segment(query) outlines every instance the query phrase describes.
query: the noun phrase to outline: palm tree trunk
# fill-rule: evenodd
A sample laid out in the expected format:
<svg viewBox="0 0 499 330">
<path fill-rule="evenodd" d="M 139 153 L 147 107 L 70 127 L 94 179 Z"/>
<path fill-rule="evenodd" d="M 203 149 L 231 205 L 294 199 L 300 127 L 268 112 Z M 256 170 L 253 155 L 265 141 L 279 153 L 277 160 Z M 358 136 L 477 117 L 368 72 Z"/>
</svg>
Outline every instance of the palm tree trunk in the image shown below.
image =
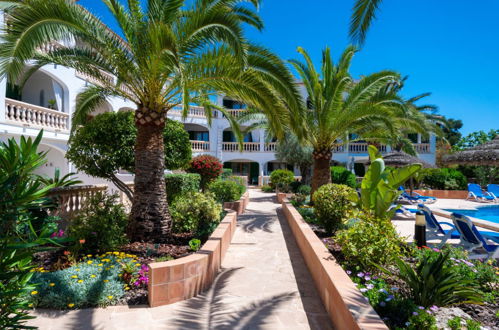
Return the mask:
<svg viewBox="0 0 499 330">
<path fill-rule="evenodd" d="M 306 185 L 310 185 L 311 173 L 311 166 L 309 165 L 302 165 L 298 168 L 300 168 L 300 173 L 302 177 L 301 182 Z"/>
<path fill-rule="evenodd" d="M 328 149 L 318 150 L 314 150 L 313 155 L 314 161 L 312 178 L 311 195 L 321 186 L 326 184 L 331 183 L 331 177 L 330 162 L 332 157 L 332 153 L 329 148 Z"/>
<path fill-rule="evenodd" d="M 168 207 L 164 175 L 164 148 L 163 133 L 165 125 L 165 114 L 161 111 L 154 111 L 140 107 L 136 112 L 135 117 L 135 122 L 137 129 L 137 138 L 135 148 L 135 177 L 134 194 L 128 230 L 128 236 L 133 241 L 137 241 L 154 242 L 158 243 L 164 241 L 169 236 L 171 229 L 171 218 Z"/>
</svg>

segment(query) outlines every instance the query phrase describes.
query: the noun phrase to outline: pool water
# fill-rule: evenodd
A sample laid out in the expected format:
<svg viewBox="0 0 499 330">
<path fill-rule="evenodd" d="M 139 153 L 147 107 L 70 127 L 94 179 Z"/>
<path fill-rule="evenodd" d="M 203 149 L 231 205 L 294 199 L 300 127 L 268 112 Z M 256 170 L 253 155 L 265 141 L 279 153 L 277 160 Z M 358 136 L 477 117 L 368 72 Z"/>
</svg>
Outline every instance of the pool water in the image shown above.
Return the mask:
<svg viewBox="0 0 499 330">
<path fill-rule="evenodd" d="M 472 217 L 489 221 L 496 223 L 499 223 L 499 205 L 491 205 L 487 206 L 476 207 L 478 208 L 476 209 L 465 210 L 461 209 L 445 209 L 446 211 L 453 212 L 467 216 L 471 216 Z"/>
</svg>

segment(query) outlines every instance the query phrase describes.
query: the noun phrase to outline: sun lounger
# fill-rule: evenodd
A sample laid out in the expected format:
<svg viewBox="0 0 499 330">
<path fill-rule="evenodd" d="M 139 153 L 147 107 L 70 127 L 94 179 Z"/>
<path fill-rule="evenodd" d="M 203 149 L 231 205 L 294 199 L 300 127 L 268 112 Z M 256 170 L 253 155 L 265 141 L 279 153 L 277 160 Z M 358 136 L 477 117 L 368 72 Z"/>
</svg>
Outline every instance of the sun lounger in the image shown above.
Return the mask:
<svg viewBox="0 0 499 330">
<path fill-rule="evenodd" d="M 492 243 L 499 241 L 499 233 L 493 232 L 479 232 L 476 227 L 468 217 L 457 213 L 452 213 L 451 217 L 456 228 L 460 232 L 461 245 L 464 249 L 470 252 L 473 252 L 478 249 L 482 249 L 486 251 L 486 255 L 470 255 L 470 258 L 479 258 L 483 257 L 490 258 L 499 258 L 499 246 Z"/>
</svg>

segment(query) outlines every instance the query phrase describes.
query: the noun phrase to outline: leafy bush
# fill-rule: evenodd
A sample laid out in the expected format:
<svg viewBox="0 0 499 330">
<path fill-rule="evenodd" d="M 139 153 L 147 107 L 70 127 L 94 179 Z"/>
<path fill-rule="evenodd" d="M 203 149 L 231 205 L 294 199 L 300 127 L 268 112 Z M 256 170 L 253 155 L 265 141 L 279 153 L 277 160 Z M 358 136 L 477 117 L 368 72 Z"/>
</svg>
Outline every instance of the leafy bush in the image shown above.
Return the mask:
<svg viewBox="0 0 499 330">
<path fill-rule="evenodd" d="M 198 251 L 200 249 L 201 245 L 201 240 L 197 239 L 191 239 L 188 244 L 189 244 L 190 249 L 193 251 Z"/>
<path fill-rule="evenodd" d="M 168 202 L 170 203 L 177 197 L 181 195 L 185 194 L 189 192 L 197 192 L 200 190 L 201 178 L 199 174 L 191 173 L 187 173 L 183 174 L 169 174 L 165 175 L 166 190 L 167 194 Z"/>
<path fill-rule="evenodd" d="M 218 178 L 222 173 L 223 165 L 218 158 L 210 155 L 201 155 L 192 159 L 188 171 L 194 173 L 198 173 L 201 177 L 201 187 L 203 191 L 207 188 L 208 184 Z"/>
<path fill-rule="evenodd" d="M 117 303 L 123 296 L 128 287 L 122 279 L 121 275 L 124 271 L 125 265 L 131 265 L 132 269 L 133 275 L 141 269 L 141 265 L 136 263 L 134 255 L 115 252 L 109 252 L 106 254 L 87 258 L 82 262 L 65 269 L 53 272 L 47 272 L 43 270 L 34 273 L 31 283 L 39 283 L 37 290 L 31 294 L 31 300 L 34 306 L 45 308 L 69 309 L 78 308 L 113 305 Z"/>
<path fill-rule="evenodd" d="M 172 203 L 170 211 L 173 219 L 173 231 L 178 233 L 189 232 L 198 233 L 212 227 L 220 222 L 222 209 L 221 205 L 217 203 L 211 194 L 205 194 L 197 192 L 191 192 L 179 197 Z"/>
<path fill-rule="evenodd" d="M 349 228 L 339 231 L 336 235 L 336 242 L 341 245 L 343 254 L 345 258 L 346 263 L 355 270 L 376 270 L 374 264 L 383 265 L 389 265 L 401 252 L 401 246 L 404 242 L 399 236 L 396 231 L 390 220 L 386 219 L 379 219 L 364 215 L 360 215 L 360 219 L 352 224 Z"/>
<path fill-rule="evenodd" d="M 427 170 L 423 179 L 423 183 L 433 189 L 452 190 L 465 190 L 467 186 L 467 178 L 459 171 L 455 169 L 443 168 L 439 168 L 437 169 L 429 169 Z"/>
<path fill-rule="evenodd" d="M 227 177 L 233 176 L 233 170 L 229 168 L 223 168 L 222 171 L 221 175 L 222 179 L 229 178 Z"/>
<path fill-rule="evenodd" d="M 289 189 L 292 191 L 290 192 L 296 193 L 298 189 L 302 184 L 300 181 L 294 181 L 289 184 Z"/>
<path fill-rule="evenodd" d="M 295 181 L 293 172 L 286 170 L 282 169 L 278 169 L 273 171 L 270 176 L 270 185 L 275 188 L 278 188 L 280 192 L 281 191 L 285 192 L 289 191 L 290 188 L 289 188 L 291 184 Z"/>
<path fill-rule="evenodd" d="M 334 233 L 348 217 L 351 213 L 353 209 L 353 196 L 357 193 L 353 189 L 345 185 L 331 184 L 323 185 L 314 193 L 313 198 L 315 208 L 315 212 L 319 222 L 323 226 L 327 233 Z"/>
<path fill-rule="evenodd" d="M 266 193 L 271 193 L 275 191 L 275 190 L 272 186 L 268 185 L 263 185 L 261 188 L 262 191 Z"/>
<path fill-rule="evenodd" d="M 311 191 L 311 187 L 308 185 L 300 185 L 296 191 L 297 194 L 304 195 L 310 195 Z"/>
<path fill-rule="evenodd" d="M 208 186 L 208 190 L 213 193 L 216 200 L 221 203 L 227 202 L 231 202 L 239 200 L 241 198 L 243 189 L 240 185 L 233 181 L 228 181 L 218 180 L 213 182 Z"/>
<path fill-rule="evenodd" d="M 239 176 L 230 176 L 223 179 L 225 181 L 231 181 L 237 183 L 241 192 L 241 195 L 245 193 L 246 191 L 246 180 L 243 178 Z"/>
<path fill-rule="evenodd" d="M 398 257 L 395 258 L 395 264 L 398 271 L 397 274 L 380 266 L 379 268 L 386 274 L 397 277 L 405 283 L 409 289 L 410 293 L 410 298 L 417 304 L 424 307 L 435 305 L 443 307 L 463 302 L 474 303 L 481 303 L 483 299 L 477 286 L 474 282 L 468 279 L 461 277 L 454 267 L 450 266 L 450 251 L 440 252 L 435 251 L 423 255 L 416 265 L 415 269 L 409 264 Z"/>
<path fill-rule="evenodd" d="M 44 213 L 51 204 L 49 199 L 45 197 L 52 185 L 45 186 L 38 176 L 33 172 L 45 163 L 45 154 L 37 151 L 38 147 L 43 135 L 43 131 L 34 139 L 21 136 L 19 144 L 14 138 L 0 144 L 0 285 L 0 329 L 22 328 L 27 320 L 34 317 L 28 315 L 29 301 L 25 298 L 32 292 L 36 292 L 36 286 L 30 283 L 33 267 L 32 260 L 33 254 L 43 245 L 50 242 L 55 243 L 50 237 L 54 229 L 42 221 L 35 230 L 33 226 L 33 210 L 37 209 Z M 20 232 L 19 228 L 24 228 Z"/>
<path fill-rule="evenodd" d="M 356 188 L 357 184 L 356 183 L 356 177 L 354 174 L 344 167 L 340 166 L 332 166 L 331 169 L 331 175 L 332 183 L 339 184 L 343 184 L 353 188 Z"/>
<path fill-rule="evenodd" d="M 72 220 L 68 229 L 69 236 L 78 239 L 85 239 L 82 252 L 87 253 L 93 253 L 114 250 L 127 242 L 125 231 L 127 224 L 127 216 L 122 205 L 118 203 L 118 194 L 110 195 L 98 191 L 94 196 L 90 197 L 85 203 L 83 207 L 76 213 Z"/>
<path fill-rule="evenodd" d="M 425 310 L 421 310 L 421 311 L 414 312 L 412 316 L 409 318 L 407 328 L 409 330 L 418 330 L 422 329 L 429 330 L 436 330 L 438 329 L 436 325 L 436 319 L 434 315 Z"/>
</svg>

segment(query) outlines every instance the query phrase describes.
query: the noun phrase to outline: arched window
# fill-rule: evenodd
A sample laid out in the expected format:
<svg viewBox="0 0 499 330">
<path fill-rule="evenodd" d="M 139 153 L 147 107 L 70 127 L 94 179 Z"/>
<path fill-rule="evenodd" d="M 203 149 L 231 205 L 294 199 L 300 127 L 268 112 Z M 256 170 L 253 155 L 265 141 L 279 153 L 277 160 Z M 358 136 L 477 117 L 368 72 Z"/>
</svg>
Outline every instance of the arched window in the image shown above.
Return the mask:
<svg viewBox="0 0 499 330">
<path fill-rule="evenodd" d="M 39 105 L 43 107 L 45 107 L 45 93 L 43 89 L 40 91 L 39 98 Z"/>
</svg>

